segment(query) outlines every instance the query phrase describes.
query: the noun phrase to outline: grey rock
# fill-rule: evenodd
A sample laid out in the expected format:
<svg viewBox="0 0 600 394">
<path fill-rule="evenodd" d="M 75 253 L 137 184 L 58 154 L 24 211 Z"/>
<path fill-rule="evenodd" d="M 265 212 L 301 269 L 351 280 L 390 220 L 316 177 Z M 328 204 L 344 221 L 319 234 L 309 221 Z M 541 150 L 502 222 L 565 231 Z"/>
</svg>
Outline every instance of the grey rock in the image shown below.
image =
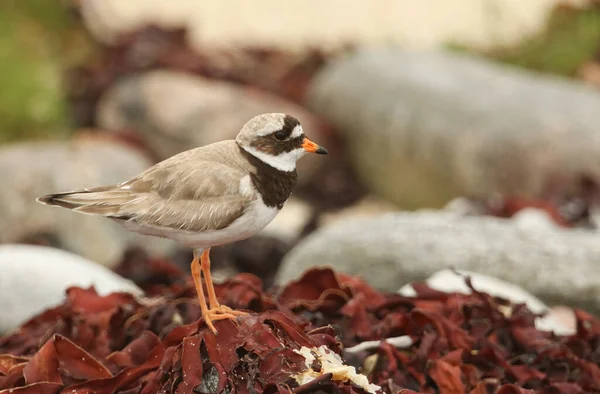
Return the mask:
<svg viewBox="0 0 600 394">
<path fill-rule="evenodd" d="M 136 285 L 94 262 L 71 253 L 57 249 L 47 247 L 27 245 L 1 245 L 0 250 L 0 314 L 0 332 L 6 332 L 14 329 L 35 315 L 64 301 L 65 292 L 68 287 L 75 286 L 86 288 L 93 286 L 99 294 L 104 295 L 114 292 L 126 292 L 139 296 L 144 294 Z"/>
<path fill-rule="evenodd" d="M 365 217 L 378 216 L 384 213 L 390 212 L 399 211 L 399 207 L 373 195 L 368 195 L 349 206 L 340 209 L 322 213 L 317 220 L 317 227 L 324 227 L 335 223 L 341 221 L 356 217 Z"/>
<path fill-rule="evenodd" d="M 600 181 L 600 96 L 596 90 L 579 82 L 520 70 L 475 57 L 443 52 L 423 52 L 394 49 L 368 49 L 331 63 L 313 80 L 308 97 L 308 106 L 328 119 L 342 131 L 359 177 L 372 191 L 407 209 L 423 207 L 440 207 L 458 195 L 489 197 L 497 193 L 507 194 L 538 195 L 559 177 L 577 182 L 583 174 Z M 578 185 L 566 184 L 566 188 Z"/>
<path fill-rule="evenodd" d="M 295 196 L 291 196 L 277 215 L 264 229 L 259 232 L 260 235 L 274 237 L 287 243 L 295 243 L 301 236 L 303 231 L 314 215 L 314 211 L 311 205 Z"/>
<path fill-rule="evenodd" d="M 119 262 L 128 246 L 138 246 L 153 256 L 166 256 L 177 246 L 171 241 L 143 236 L 127 231 L 119 225 L 105 218 L 85 215 L 60 208 L 45 206 L 36 202 L 36 198 L 44 194 L 122 182 L 145 170 L 151 163 L 142 153 L 123 144 L 96 138 L 90 138 L 64 142 L 53 141 L 21 143 L 3 146 L 0 151 L 0 243 L 19 243 L 33 235 L 48 233 L 56 236 L 57 246 L 104 265 L 113 266 Z"/>
<path fill-rule="evenodd" d="M 269 93 L 223 81 L 211 80 L 201 77 L 178 72 L 159 70 L 133 76 L 120 81 L 102 97 L 98 106 L 97 118 L 99 123 L 103 128 L 112 130 L 131 129 L 138 131 L 151 150 L 162 160 L 182 151 L 226 139 L 233 139 L 245 123 L 255 115 L 268 112 L 284 112 L 298 118 L 303 125 L 305 133 L 314 141 L 326 147 L 329 140 L 324 133 L 318 134 L 322 126 L 317 119 L 302 107 Z M 326 165 L 327 160 L 312 160 L 305 158 L 298 163 L 299 183 L 302 184 L 307 181 Z"/>
<path fill-rule="evenodd" d="M 379 217 L 345 220 L 312 233 L 285 256 L 275 281 L 282 283 L 296 278 L 313 265 L 326 265 L 345 273 L 362 276 L 368 283 L 382 290 L 395 291 L 405 284 L 418 280 L 424 280 L 437 271 L 447 268 L 452 268 L 484 274 L 520 286 L 549 304 L 556 303 L 585 307 L 600 311 L 600 278 L 598 264 L 600 260 L 600 244 L 597 232 L 525 225 L 510 220 L 491 217 L 468 217 L 440 211 L 387 213 Z"/>
</svg>

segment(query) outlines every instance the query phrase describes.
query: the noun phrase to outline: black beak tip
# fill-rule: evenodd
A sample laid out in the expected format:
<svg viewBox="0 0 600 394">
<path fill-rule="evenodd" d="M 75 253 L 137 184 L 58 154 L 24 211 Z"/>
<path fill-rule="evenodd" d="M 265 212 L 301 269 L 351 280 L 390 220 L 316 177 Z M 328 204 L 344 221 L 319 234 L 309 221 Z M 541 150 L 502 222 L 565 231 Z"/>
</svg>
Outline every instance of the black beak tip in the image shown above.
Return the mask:
<svg viewBox="0 0 600 394">
<path fill-rule="evenodd" d="M 315 152 L 316 154 L 320 154 L 324 155 L 328 154 L 328 152 L 325 148 L 321 147 L 319 147 Z"/>
</svg>

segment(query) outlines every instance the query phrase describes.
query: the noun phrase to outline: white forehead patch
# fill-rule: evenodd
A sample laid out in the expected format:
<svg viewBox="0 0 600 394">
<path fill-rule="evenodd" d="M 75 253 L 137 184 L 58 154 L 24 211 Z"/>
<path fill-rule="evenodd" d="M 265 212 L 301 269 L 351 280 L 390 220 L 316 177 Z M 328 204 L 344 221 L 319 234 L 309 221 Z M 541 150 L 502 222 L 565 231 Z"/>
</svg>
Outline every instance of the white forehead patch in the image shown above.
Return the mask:
<svg viewBox="0 0 600 394">
<path fill-rule="evenodd" d="M 294 129 L 290 135 L 291 140 L 292 139 L 297 138 L 303 135 L 303 130 L 301 126 L 302 125 L 297 125 Z"/>
</svg>

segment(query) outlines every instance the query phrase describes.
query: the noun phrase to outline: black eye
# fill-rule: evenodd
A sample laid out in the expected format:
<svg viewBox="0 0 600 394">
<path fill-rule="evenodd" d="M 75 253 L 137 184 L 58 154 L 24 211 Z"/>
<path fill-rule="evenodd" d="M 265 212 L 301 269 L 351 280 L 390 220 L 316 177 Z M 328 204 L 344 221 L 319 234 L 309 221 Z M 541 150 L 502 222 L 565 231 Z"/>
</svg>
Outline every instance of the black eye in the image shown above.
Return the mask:
<svg viewBox="0 0 600 394">
<path fill-rule="evenodd" d="M 276 132 L 275 131 L 274 135 L 276 139 L 281 141 L 286 139 L 287 137 L 287 133 L 285 131 L 281 130 Z"/>
</svg>

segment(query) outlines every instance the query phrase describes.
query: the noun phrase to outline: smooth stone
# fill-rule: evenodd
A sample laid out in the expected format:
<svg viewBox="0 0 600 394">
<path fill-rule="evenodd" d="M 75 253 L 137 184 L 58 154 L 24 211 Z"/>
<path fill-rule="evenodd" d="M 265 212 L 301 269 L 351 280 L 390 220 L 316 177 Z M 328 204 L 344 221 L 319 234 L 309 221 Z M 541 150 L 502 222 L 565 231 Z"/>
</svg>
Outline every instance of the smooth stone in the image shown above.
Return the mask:
<svg viewBox="0 0 600 394">
<path fill-rule="evenodd" d="M 308 106 L 334 124 L 342 134 L 358 178 L 372 192 L 406 209 L 417 209 L 423 207 L 441 207 L 456 197 L 466 196 L 485 198 L 497 195 L 539 196 L 558 180 L 567 180 L 563 189 L 577 191 L 583 176 L 600 181 L 600 134 L 597 129 L 600 119 L 600 96 L 597 90 L 580 82 L 518 69 L 473 56 L 448 52 L 418 51 L 395 49 L 368 49 L 331 62 L 312 81 L 307 100 Z"/>
<path fill-rule="evenodd" d="M 379 216 L 384 213 L 399 211 L 398 207 L 391 203 L 373 195 L 368 195 L 351 205 L 340 209 L 323 212 L 318 218 L 318 227 L 328 226 L 350 218 L 355 218 Z"/>
<path fill-rule="evenodd" d="M 120 81 L 103 95 L 98 105 L 97 116 L 99 125 L 103 128 L 113 130 L 137 130 L 151 151 L 161 160 L 183 151 L 227 139 L 234 139 L 244 124 L 258 114 L 272 112 L 284 112 L 296 117 L 302 124 L 305 134 L 313 141 L 335 151 L 335 147 L 329 136 L 318 131 L 323 129 L 322 124 L 314 116 L 301 106 L 269 93 L 228 82 L 209 79 L 189 74 L 164 70 L 157 70 L 129 77 Z M 298 162 L 298 182 L 301 186 L 324 169 L 328 161 L 318 157 L 305 157 Z"/>
<path fill-rule="evenodd" d="M 86 138 L 69 141 L 51 141 L 29 142 L 6 145 L 0 148 L 0 202 L 0 243 L 21 243 L 30 237 L 42 234 L 51 234 L 57 239 L 56 246 L 112 268 L 118 264 L 129 246 L 137 245 L 153 256 L 166 256 L 177 246 L 171 241 L 138 235 L 105 218 L 81 214 L 62 208 L 46 206 L 36 202 L 37 197 L 46 194 L 119 183 L 131 178 L 144 170 L 152 164 L 141 152 L 125 145 L 102 138 Z"/>
<path fill-rule="evenodd" d="M 143 295 L 143 291 L 130 281 L 123 278 L 104 267 L 92 261 L 72 253 L 57 249 L 41 246 L 8 244 L 0 246 L 0 332 L 6 332 L 16 328 L 35 315 L 47 309 L 55 306 L 63 302 L 66 289 L 73 286 L 85 288 L 93 286 L 99 294 L 104 295 L 114 292 L 126 292 L 139 296 Z"/>
<path fill-rule="evenodd" d="M 600 312 L 600 280 L 597 263 L 600 259 L 600 245 L 597 232 L 552 227 L 537 230 L 533 227 L 517 225 L 514 221 L 492 217 L 465 216 L 441 211 L 392 213 L 370 218 L 348 219 L 318 230 L 305 238 L 285 256 L 276 279 L 279 284 L 296 278 L 312 266 L 330 266 L 338 271 L 362 277 L 373 286 L 382 290 L 395 291 L 404 284 L 425 279 L 439 270 L 451 268 L 485 274 L 519 286 L 549 304 L 558 303 Z"/>
</svg>

